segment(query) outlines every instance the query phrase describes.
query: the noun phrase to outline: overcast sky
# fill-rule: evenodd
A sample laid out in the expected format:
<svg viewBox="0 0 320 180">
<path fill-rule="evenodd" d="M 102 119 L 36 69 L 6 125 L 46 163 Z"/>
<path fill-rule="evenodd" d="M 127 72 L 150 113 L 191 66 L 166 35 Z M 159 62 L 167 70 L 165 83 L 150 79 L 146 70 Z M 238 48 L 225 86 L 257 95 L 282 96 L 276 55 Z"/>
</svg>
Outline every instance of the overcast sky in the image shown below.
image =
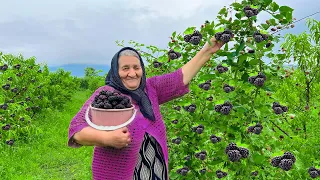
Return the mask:
<svg viewBox="0 0 320 180">
<path fill-rule="evenodd" d="M 17 54 L 22 53 L 25 57 L 36 56 L 38 64 L 44 62 L 51 66 L 57 66 L 65 64 L 77 63 L 84 64 L 109 64 L 112 57 L 119 48 L 114 41 L 119 40 L 127 41 L 132 40 L 150 45 L 154 45 L 163 48 L 167 48 L 169 37 L 173 31 L 182 32 L 189 26 L 195 26 L 199 27 L 206 20 L 215 20 L 218 11 L 224 6 L 227 6 L 235 0 L 160 0 L 156 1 L 148 0 L 73 0 L 64 1 L 62 0 L 48 1 L 39 0 L 19 1 L 10 1 L 0 0 L 0 52 Z M 294 8 L 294 17 L 299 19 L 315 12 L 320 11 L 320 3 L 315 0 L 280 0 L 276 1 L 279 5 L 287 5 Z M 299 33 L 305 29 L 305 20 L 296 24 L 296 28 L 288 30 L 284 30 L 283 33 Z M 312 17 L 320 21 L 320 13 Z M 260 15 L 264 17 L 265 13 Z"/>
</svg>

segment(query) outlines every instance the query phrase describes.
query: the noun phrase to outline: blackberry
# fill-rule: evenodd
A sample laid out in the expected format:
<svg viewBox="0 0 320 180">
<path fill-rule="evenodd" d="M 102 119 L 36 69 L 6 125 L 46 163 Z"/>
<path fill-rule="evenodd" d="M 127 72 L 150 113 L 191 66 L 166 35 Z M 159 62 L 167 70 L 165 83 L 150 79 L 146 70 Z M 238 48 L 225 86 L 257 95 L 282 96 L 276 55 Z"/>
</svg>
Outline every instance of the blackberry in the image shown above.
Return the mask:
<svg viewBox="0 0 320 180">
<path fill-rule="evenodd" d="M 262 78 L 256 78 L 254 82 L 254 86 L 255 85 L 259 87 L 263 86 L 264 84 L 264 79 Z"/>
<path fill-rule="evenodd" d="M 255 127 L 256 126 L 249 126 L 247 130 L 249 131 L 247 132 L 253 132 L 253 131 Z"/>
<path fill-rule="evenodd" d="M 223 88 L 226 93 L 228 93 L 232 91 L 234 91 L 235 88 L 234 87 L 227 84 L 226 85 L 225 83 Z"/>
<path fill-rule="evenodd" d="M 292 153 L 287 151 L 287 152 L 284 153 L 283 158 L 284 159 L 291 159 L 293 162 L 294 164 L 296 162 L 296 158 L 295 157 Z"/>
<path fill-rule="evenodd" d="M 211 142 L 215 144 L 216 143 L 220 142 L 221 141 L 221 137 L 217 137 L 216 135 L 211 135 L 210 138 Z"/>
<path fill-rule="evenodd" d="M 287 112 L 288 111 L 288 107 L 287 106 L 283 106 L 281 107 L 283 111 L 283 112 Z"/>
<path fill-rule="evenodd" d="M 179 57 L 174 53 L 170 53 L 169 56 L 171 60 L 177 59 Z"/>
<path fill-rule="evenodd" d="M 266 81 L 266 75 L 265 75 L 261 72 L 259 72 L 257 76 L 259 78 L 263 78 L 264 81 Z"/>
<path fill-rule="evenodd" d="M 280 103 L 278 102 L 273 102 L 273 104 L 272 108 L 279 107 L 280 107 Z"/>
<path fill-rule="evenodd" d="M 189 42 L 194 45 L 196 45 L 200 44 L 201 38 L 198 36 L 192 36 Z"/>
<path fill-rule="evenodd" d="M 215 35 L 216 40 L 221 41 L 225 43 L 228 43 L 232 37 L 233 36 L 233 32 L 229 29 L 226 28 L 223 32 L 217 32 Z"/>
<path fill-rule="evenodd" d="M 153 63 L 154 68 L 158 68 L 162 66 L 162 63 L 156 61 L 154 62 Z"/>
<path fill-rule="evenodd" d="M 224 177 L 228 175 L 227 173 L 220 170 L 217 170 L 216 173 L 216 175 L 219 179 Z"/>
<path fill-rule="evenodd" d="M 253 84 L 256 78 L 256 76 L 253 76 L 248 78 L 248 82 Z"/>
<path fill-rule="evenodd" d="M 268 48 L 271 46 L 271 43 L 267 43 L 265 47 Z"/>
<path fill-rule="evenodd" d="M 282 157 L 281 156 L 277 156 L 273 158 L 272 157 L 271 164 L 273 167 L 278 167 L 282 159 Z"/>
<path fill-rule="evenodd" d="M 213 100 L 213 97 L 211 96 L 207 98 L 206 99 L 206 100 L 211 101 Z"/>
<path fill-rule="evenodd" d="M 116 109 L 124 109 L 126 107 L 124 105 L 120 104 L 117 105 L 113 108 Z M 109 107 L 108 105 L 107 107 Z M 110 105 L 110 104 L 109 103 L 109 105 Z"/>
<path fill-rule="evenodd" d="M 240 160 L 242 156 L 241 155 L 239 151 L 237 150 L 229 150 L 228 152 L 228 156 L 229 160 L 233 162 L 238 161 Z"/>
<path fill-rule="evenodd" d="M 308 170 L 308 174 L 309 173 L 312 171 L 316 171 L 318 170 L 314 167 L 310 167 Z"/>
<path fill-rule="evenodd" d="M 287 171 L 288 171 L 292 168 L 293 162 L 291 159 L 282 159 L 280 163 L 279 162 L 279 167 L 284 170 Z"/>
<path fill-rule="evenodd" d="M 251 176 L 257 176 L 258 175 L 258 171 L 255 171 L 251 173 Z"/>
<path fill-rule="evenodd" d="M 217 106 L 216 104 L 214 108 L 216 112 L 220 112 L 220 111 L 222 107 L 222 105 L 218 104 Z"/>
<path fill-rule="evenodd" d="M 253 131 L 252 132 L 256 134 L 260 134 L 262 130 L 262 128 L 260 127 L 254 127 Z"/>
<path fill-rule="evenodd" d="M 223 34 L 220 39 L 222 41 L 225 43 L 229 42 L 231 38 L 231 35 L 229 34 Z"/>
<path fill-rule="evenodd" d="M 240 147 L 239 150 L 242 157 L 243 158 L 247 158 L 249 155 L 249 150 L 245 148 Z"/>
<path fill-rule="evenodd" d="M 204 129 L 199 127 L 196 129 L 196 131 L 198 134 L 202 134 L 202 133 Z"/>
<path fill-rule="evenodd" d="M 184 36 L 184 40 L 185 42 L 189 42 L 192 36 L 192 35 L 189 34 Z"/>
<path fill-rule="evenodd" d="M 215 34 L 215 38 L 216 40 L 220 40 L 220 39 L 223 34 L 223 32 L 219 32 Z"/>
<path fill-rule="evenodd" d="M 282 108 L 280 107 L 276 107 L 272 110 L 274 110 L 275 114 L 282 114 L 283 112 Z"/>
<path fill-rule="evenodd" d="M 234 106 L 230 103 L 232 102 L 226 101 L 225 101 L 223 105 L 223 106 L 227 106 L 231 108 Z"/>
<path fill-rule="evenodd" d="M 230 113 L 231 109 L 231 107 L 229 106 L 223 106 L 220 111 L 222 114 L 227 115 Z"/>
<path fill-rule="evenodd" d="M 265 39 L 261 36 L 263 35 L 256 35 L 254 38 L 257 43 L 259 43 L 263 41 Z"/>
<path fill-rule="evenodd" d="M 170 121 L 174 124 L 177 124 L 178 122 L 177 118 L 176 120 Z"/>
<path fill-rule="evenodd" d="M 235 143 L 229 143 L 229 145 L 225 148 L 225 152 L 227 155 L 228 151 L 233 150 L 238 150 L 239 152 L 239 149 Z"/>
<path fill-rule="evenodd" d="M 320 175 L 318 171 L 314 170 L 316 171 L 309 171 L 309 174 L 311 178 L 316 178 Z"/>
<path fill-rule="evenodd" d="M 253 50 L 248 50 L 248 53 L 252 53 L 251 54 L 255 52 L 255 50 L 251 49 Z"/>
<path fill-rule="evenodd" d="M 204 168 L 199 171 L 201 174 L 205 174 L 206 173 L 206 169 Z"/>
<path fill-rule="evenodd" d="M 250 17 L 254 16 L 254 12 L 251 10 L 246 10 L 244 11 L 246 16 L 249 17 Z"/>
<path fill-rule="evenodd" d="M 201 40 L 202 38 L 202 33 L 201 35 L 200 31 L 196 30 L 194 30 L 193 34 L 191 35 L 200 37 Z"/>
</svg>

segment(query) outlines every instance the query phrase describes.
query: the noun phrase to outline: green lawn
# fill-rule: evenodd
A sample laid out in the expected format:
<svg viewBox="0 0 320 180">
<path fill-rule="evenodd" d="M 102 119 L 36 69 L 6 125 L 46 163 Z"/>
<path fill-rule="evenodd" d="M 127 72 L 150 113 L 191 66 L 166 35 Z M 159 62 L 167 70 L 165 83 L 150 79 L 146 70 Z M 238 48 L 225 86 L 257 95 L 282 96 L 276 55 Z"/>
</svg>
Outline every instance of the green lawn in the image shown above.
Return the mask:
<svg viewBox="0 0 320 180">
<path fill-rule="evenodd" d="M 64 179 L 68 180 L 77 179 L 91 179 L 91 166 L 93 147 L 71 148 L 67 146 L 68 129 L 70 121 L 90 95 L 90 92 L 79 92 L 73 97 L 72 101 L 66 103 L 66 107 L 63 112 L 55 111 L 51 112 L 33 121 L 36 125 L 41 128 L 42 132 L 41 135 L 28 144 L 22 144 L 16 143 L 14 148 L 0 147 L 1 151 L 0 170 L 0 179 L 5 180 L 33 179 L 45 180 Z"/>
</svg>

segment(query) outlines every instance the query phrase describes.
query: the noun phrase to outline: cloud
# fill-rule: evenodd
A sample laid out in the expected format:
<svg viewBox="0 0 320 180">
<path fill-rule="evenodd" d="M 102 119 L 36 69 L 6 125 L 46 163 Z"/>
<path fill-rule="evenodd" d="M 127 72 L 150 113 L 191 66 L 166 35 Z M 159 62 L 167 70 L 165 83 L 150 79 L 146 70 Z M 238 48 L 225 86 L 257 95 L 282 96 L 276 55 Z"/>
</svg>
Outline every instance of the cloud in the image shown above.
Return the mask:
<svg viewBox="0 0 320 180">
<path fill-rule="evenodd" d="M 127 42 L 131 40 L 149 45 L 154 45 L 160 48 L 167 48 L 169 37 L 173 31 L 182 32 L 188 27 L 193 26 L 199 27 L 206 20 L 215 20 L 218 12 L 223 6 L 227 6 L 235 0 L 178 0 L 174 1 L 164 0 L 160 1 L 140 0 L 131 1 L 125 0 L 91 0 L 47 1 L 34 0 L 30 1 L 3 1 L 0 7 L 0 52 L 17 54 L 20 53 L 26 57 L 35 56 L 38 62 L 44 62 L 51 66 L 58 65 L 75 63 L 86 64 L 110 64 L 111 59 L 116 51 L 120 49 L 115 42 L 117 40 L 123 40 Z M 320 5 L 314 1 L 308 0 L 293 1 L 280 0 L 276 2 L 280 5 L 287 5 L 294 8 L 296 17 L 300 18 L 318 10 Z M 296 29 L 282 31 L 283 33 L 303 30 L 304 25 L 302 21 Z M 267 17 L 267 14 L 261 15 L 262 19 Z M 307 7 L 308 11 L 304 11 Z"/>
</svg>

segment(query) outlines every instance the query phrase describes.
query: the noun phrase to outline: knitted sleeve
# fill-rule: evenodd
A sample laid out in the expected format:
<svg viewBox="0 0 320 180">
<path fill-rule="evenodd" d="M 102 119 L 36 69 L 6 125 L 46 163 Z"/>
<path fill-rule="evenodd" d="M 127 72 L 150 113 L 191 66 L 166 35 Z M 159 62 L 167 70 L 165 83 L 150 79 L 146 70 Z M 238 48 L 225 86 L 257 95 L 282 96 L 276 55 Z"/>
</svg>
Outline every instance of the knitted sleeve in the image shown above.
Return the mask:
<svg viewBox="0 0 320 180">
<path fill-rule="evenodd" d="M 68 136 L 68 146 L 75 148 L 78 148 L 82 146 L 82 145 L 75 142 L 73 138 L 73 136 L 75 133 L 80 131 L 84 128 L 90 125 L 85 121 L 85 113 L 87 109 L 91 103 L 94 99 L 94 98 L 100 91 L 104 89 L 103 87 L 99 87 L 84 104 L 78 112 L 73 118 L 70 123 L 69 127 Z M 91 117 L 90 114 L 89 112 L 89 117 Z"/>
<path fill-rule="evenodd" d="M 190 92 L 189 85 L 190 84 L 184 85 L 183 81 L 183 77 L 182 68 L 179 68 L 179 69 L 173 72 L 158 76 L 154 76 L 149 78 L 149 83 L 154 87 L 158 97 L 159 104 L 162 104 L 179 97 L 181 97 L 186 94 Z"/>
</svg>

